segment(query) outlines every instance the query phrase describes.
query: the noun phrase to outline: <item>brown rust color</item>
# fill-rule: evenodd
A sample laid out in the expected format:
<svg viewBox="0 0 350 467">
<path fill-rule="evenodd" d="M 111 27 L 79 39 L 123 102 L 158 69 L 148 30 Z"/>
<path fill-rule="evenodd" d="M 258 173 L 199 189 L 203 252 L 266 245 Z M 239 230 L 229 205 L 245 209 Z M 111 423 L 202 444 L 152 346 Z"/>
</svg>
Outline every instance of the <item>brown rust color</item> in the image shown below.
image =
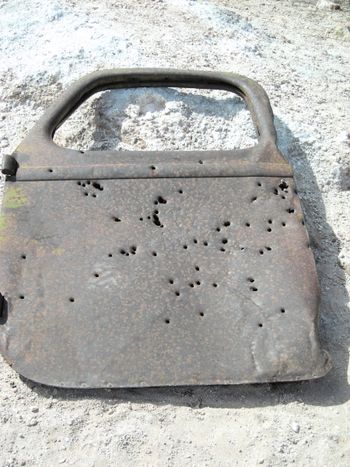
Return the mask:
<svg viewBox="0 0 350 467">
<path fill-rule="evenodd" d="M 234 74 L 147 69 L 143 70 L 110 70 L 89 75 L 71 87 L 47 112 L 13 154 L 5 159 L 3 169 L 7 176 L 0 228 L 1 293 L 3 297 L 0 324 L 0 348 L 7 361 L 22 375 L 40 383 L 65 387 L 127 387 L 200 384 L 228 384 L 309 379 L 323 376 L 331 368 L 328 354 L 320 349 L 317 332 L 319 293 L 316 269 L 290 167 L 277 148 L 273 117 L 267 96 L 258 83 Z M 165 152 L 81 152 L 57 147 L 51 140 L 55 130 L 83 100 L 96 91 L 110 87 L 173 86 L 228 89 L 239 94 L 246 100 L 259 134 L 259 142 L 254 148 L 236 151 Z"/>
</svg>

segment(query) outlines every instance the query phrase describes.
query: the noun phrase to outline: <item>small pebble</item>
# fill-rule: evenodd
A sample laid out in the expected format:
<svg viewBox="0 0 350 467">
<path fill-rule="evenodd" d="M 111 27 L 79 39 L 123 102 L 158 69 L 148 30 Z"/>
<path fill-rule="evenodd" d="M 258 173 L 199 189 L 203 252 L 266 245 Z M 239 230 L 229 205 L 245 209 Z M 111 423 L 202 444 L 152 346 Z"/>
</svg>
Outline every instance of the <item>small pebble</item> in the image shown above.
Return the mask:
<svg viewBox="0 0 350 467">
<path fill-rule="evenodd" d="M 33 427 L 37 425 L 38 424 L 38 420 L 36 419 L 31 419 L 26 425 L 29 427 Z"/>
<path fill-rule="evenodd" d="M 299 433 L 300 429 L 300 428 L 299 424 L 298 424 L 294 422 L 293 422 L 291 426 L 293 431 L 296 433 Z"/>
</svg>

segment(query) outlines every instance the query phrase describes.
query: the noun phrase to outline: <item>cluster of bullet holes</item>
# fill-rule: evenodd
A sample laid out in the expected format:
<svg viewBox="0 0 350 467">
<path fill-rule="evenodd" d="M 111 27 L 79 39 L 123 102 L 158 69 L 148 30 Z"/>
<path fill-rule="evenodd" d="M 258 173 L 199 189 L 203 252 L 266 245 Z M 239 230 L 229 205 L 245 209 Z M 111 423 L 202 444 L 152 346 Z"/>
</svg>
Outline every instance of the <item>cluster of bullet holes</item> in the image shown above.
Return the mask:
<svg viewBox="0 0 350 467">
<path fill-rule="evenodd" d="M 252 285 L 255 283 L 255 279 L 252 277 L 248 277 L 247 280 L 250 285 L 249 287 L 250 291 L 255 292 L 259 291 L 257 290 L 259 289 L 255 286 L 257 285 Z"/>
<path fill-rule="evenodd" d="M 272 249 L 270 246 L 265 246 L 264 248 L 260 248 L 259 251 L 259 253 L 260 255 L 264 255 L 265 251 L 269 252 L 273 250 Z"/>
<path fill-rule="evenodd" d="M 287 182 L 285 180 L 281 180 L 277 188 L 274 188 L 273 192 L 276 196 L 280 196 L 282 200 L 286 199 L 286 193 L 287 195 L 289 191 L 288 190 L 289 186 Z"/>
<path fill-rule="evenodd" d="M 163 228 L 164 226 L 161 222 L 159 216 L 159 212 L 158 210 L 154 210 L 152 216 L 152 220 L 153 224 L 159 227 Z"/>
<path fill-rule="evenodd" d="M 84 182 L 80 181 L 76 183 L 83 188 L 85 196 L 92 195 L 90 196 L 96 197 L 93 190 L 103 191 L 103 187 L 100 183 L 88 181 Z M 126 249 L 122 248 L 119 250 L 120 254 L 127 256 L 135 255 L 137 250 L 136 246 L 133 245 Z M 157 209 L 153 211 L 152 219 L 150 215 L 147 219 L 151 219 L 155 225 L 163 227 L 159 219 L 159 212 Z M 248 281 L 251 292 L 257 292 L 258 290 L 255 283 L 255 279 L 249 276 Z M 216 228 L 216 232 L 220 232 L 231 225 L 231 221 L 226 221 Z M 159 205 L 166 204 L 167 200 L 161 196 L 158 196 L 154 201 L 154 205 Z M 202 285 L 201 280 L 196 280 L 188 283 L 188 286 L 193 289 Z M 288 186 L 283 180 L 279 186 L 279 187 L 283 192 L 288 192 Z M 261 256 L 267 251 L 272 251 L 271 247 L 267 246 L 258 250 Z M 193 238 L 193 243 L 196 244 L 201 243 L 205 246 L 209 245 L 208 241 L 206 240 L 199 242 L 197 238 Z M 267 228 L 268 233 L 272 231 L 272 219 L 268 219 L 267 223 L 269 224 Z M 221 244 L 224 245 L 228 244 L 229 239 L 225 237 L 221 237 Z M 170 285 L 175 285 L 175 280 L 171 278 L 168 281 Z M 121 222 L 120 218 L 113 216 L 112 219 L 116 222 Z M 174 292 L 178 298 L 180 295 L 180 290 L 176 289 Z M 295 211 L 292 207 L 286 210 L 289 213 L 294 213 Z M 211 286 L 216 289 L 219 285 L 214 281 Z M 199 310 L 198 314 L 200 317 L 204 317 L 204 312 Z M 199 272 L 200 269 L 198 265 L 194 266 L 195 271 Z M 97 271 L 93 274 L 97 279 L 100 275 Z M 69 302 L 74 303 L 75 301 L 74 297 L 70 297 Z M 280 313 L 284 315 L 285 309 L 280 307 Z M 24 300 L 24 295 L 22 294 L 17 297 L 21 300 Z M 158 256 L 156 251 L 151 252 L 152 256 Z M 165 323 L 170 325 L 170 319 L 166 318 Z M 22 253 L 21 258 L 26 260 L 26 255 Z M 179 189 L 178 193 L 183 195 L 183 190 Z M 246 221 L 245 226 L 250 227 L 250 223 Z M 182 248 L 187 249 L 189 245 L 185 244 Z M 252 202 L 256 201 L 258 197 L 253 197 Z M 225 252 L 225 248 L 221 246 L 220 250 Z M 108 257 L 112 257 L 113 253 L 108 253 Z M 258 186 L 262 186 L 261 182 L 257 182 Z M 286 222 L 282 222 L 282 226 L 286 226 Z M 263 323 L 259 323 L 258 326 L 263 327 Z M 241 247 L 240 250 L 245 250 L 245 247 Z"/>
<path fill-rule="evenodd" d="M 134 245 L 133 245 L 126 249 L 122 248 L 119 251 L 120 254 L 126 256 L 135 255 L 137 251 L 137 247 Z"/>
<path fill-rule="evenodd" d="M 151 220 L 154 225 L 161 228 L 165 228 L 161 221 L 159 215 L 159 209 L 154 209 L 152 213 L 152 214 L 147 216 L 147 220 Z M 155 206 L 168 203 L 167 202 L 167 200 L 161 196 L 159 196 L 154 200 L 154 204 Z M 146 219 L 143 217 L 139 217 L 139 220 L 142 222 Z"/>
<path fill-rule="evenodd" d="M 152 217 L 151 217 L 153 224 L 157 226 L 158 227 L 163 228 L 164 226 L 161 222 L 159 216 L 159 210 L 157 209 L 155 209 L 152 214 Z M 154 204 L 155 206 L 159 205 L 163 205 L 167 204 L 167 200 L 161 196 L 159 196 L 154 200 Z M 150 218 L 150 216 L 147 217 Z"/>
<path fill-rule="evenodd" d="M 200 286 L 201 284 L 202 283 L 198 280 L 194 282 L 190 282 L 189 285 L 189 287 L 193 288 L 197 286 Z"/>
<path fill-rule="evenodd" d="M 77 185 L 81 187 L 82 188 L 82 192 L 84 196 L 90 196 L 94 198 L 98 197 L 98 192 L 100 192 L 104 190 L 103 186 L 98 182 L 94 181 L 86 180 L 88 181 L 77 181 Z"/>
<path fill-rule="evenodd" d="M 202 285 L 201 280 L 200 282 L 199 278 L 188 283 L 188 287 L 193 288 L 197 287 Z M 175 281 L 176 282 L 174 278 L 169 278 L 168 281 L 168 283 L 172 286 L 176 285 Z M 180 295 L 180 292 L 177 288 L 174 292 L 177 297 L 181 296 Z M 194 268 L 195 271 L 198 272 L 200 271 L 200 267 L 197 265 L 195 265 Z"/>
</svg>

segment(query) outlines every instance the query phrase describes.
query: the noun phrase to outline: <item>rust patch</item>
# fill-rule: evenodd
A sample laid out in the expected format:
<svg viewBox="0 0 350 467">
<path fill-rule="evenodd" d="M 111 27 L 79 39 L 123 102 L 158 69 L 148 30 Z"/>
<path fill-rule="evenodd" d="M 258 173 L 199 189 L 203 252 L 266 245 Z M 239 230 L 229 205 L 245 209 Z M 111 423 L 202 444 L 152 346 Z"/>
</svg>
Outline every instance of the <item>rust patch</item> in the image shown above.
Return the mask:
<svg viewBox="0 0 350 467">
<path fill-rule="evenodd" d="M 24 206 L 28 203 L 27 197 L 24 194 L 19 186 L 15 186 L 11 187 L 8 187 L 4 195 L 4 200 L 3 204 L 4 208 L 11 209 L 16 209 L 20 208 Z"/>
</svg>

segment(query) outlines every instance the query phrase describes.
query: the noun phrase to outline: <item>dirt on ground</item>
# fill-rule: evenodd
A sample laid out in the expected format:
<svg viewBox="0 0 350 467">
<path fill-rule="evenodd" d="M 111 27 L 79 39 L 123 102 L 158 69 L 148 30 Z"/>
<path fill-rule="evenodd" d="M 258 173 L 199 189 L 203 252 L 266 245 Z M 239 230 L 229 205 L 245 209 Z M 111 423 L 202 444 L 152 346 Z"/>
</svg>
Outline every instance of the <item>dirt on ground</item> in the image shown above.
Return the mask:
<svg viewBox="0 0 350 467">
<path fill-rule="evenodd" d="M 294 464 L 304 466 L 348 466 L 350 462 L 349 364 L 350 218 L 350 120 L 349 116 L 350 18 L 348 2 L 221 0 L 138 0 L 64 1 L 0 0 L 0 147 L 1 155 L 11 153 L 50 104 L 65 87 L 88 72 L 113 67 L 162 67 L 236 72 L 257 80 L 268 92 L 275 115 L 279 146 L 293 167 L 316 262 L 321 286 L 320 331 L 323 347 L 331 353 L 333 368 L 327 376 L 318 380 L 295 383 L 234 386 L 159 388 L 146 389 L 68 390 L 47 387 L 22 379 L 4 361 L 0 359 L 0 466 L 53 466 L 60 465 L 95 466 L 115 465 L 130 466 L 281 466 Z M 250 117 L 242 101 L 224 92 L 169 89 L 131 89 L 101 93 L 91 99 L 65 123 L 56 135 L 56 143 L 80 149 L 213 149 L 247 147 L 257 140 Z"/>
</svg>

